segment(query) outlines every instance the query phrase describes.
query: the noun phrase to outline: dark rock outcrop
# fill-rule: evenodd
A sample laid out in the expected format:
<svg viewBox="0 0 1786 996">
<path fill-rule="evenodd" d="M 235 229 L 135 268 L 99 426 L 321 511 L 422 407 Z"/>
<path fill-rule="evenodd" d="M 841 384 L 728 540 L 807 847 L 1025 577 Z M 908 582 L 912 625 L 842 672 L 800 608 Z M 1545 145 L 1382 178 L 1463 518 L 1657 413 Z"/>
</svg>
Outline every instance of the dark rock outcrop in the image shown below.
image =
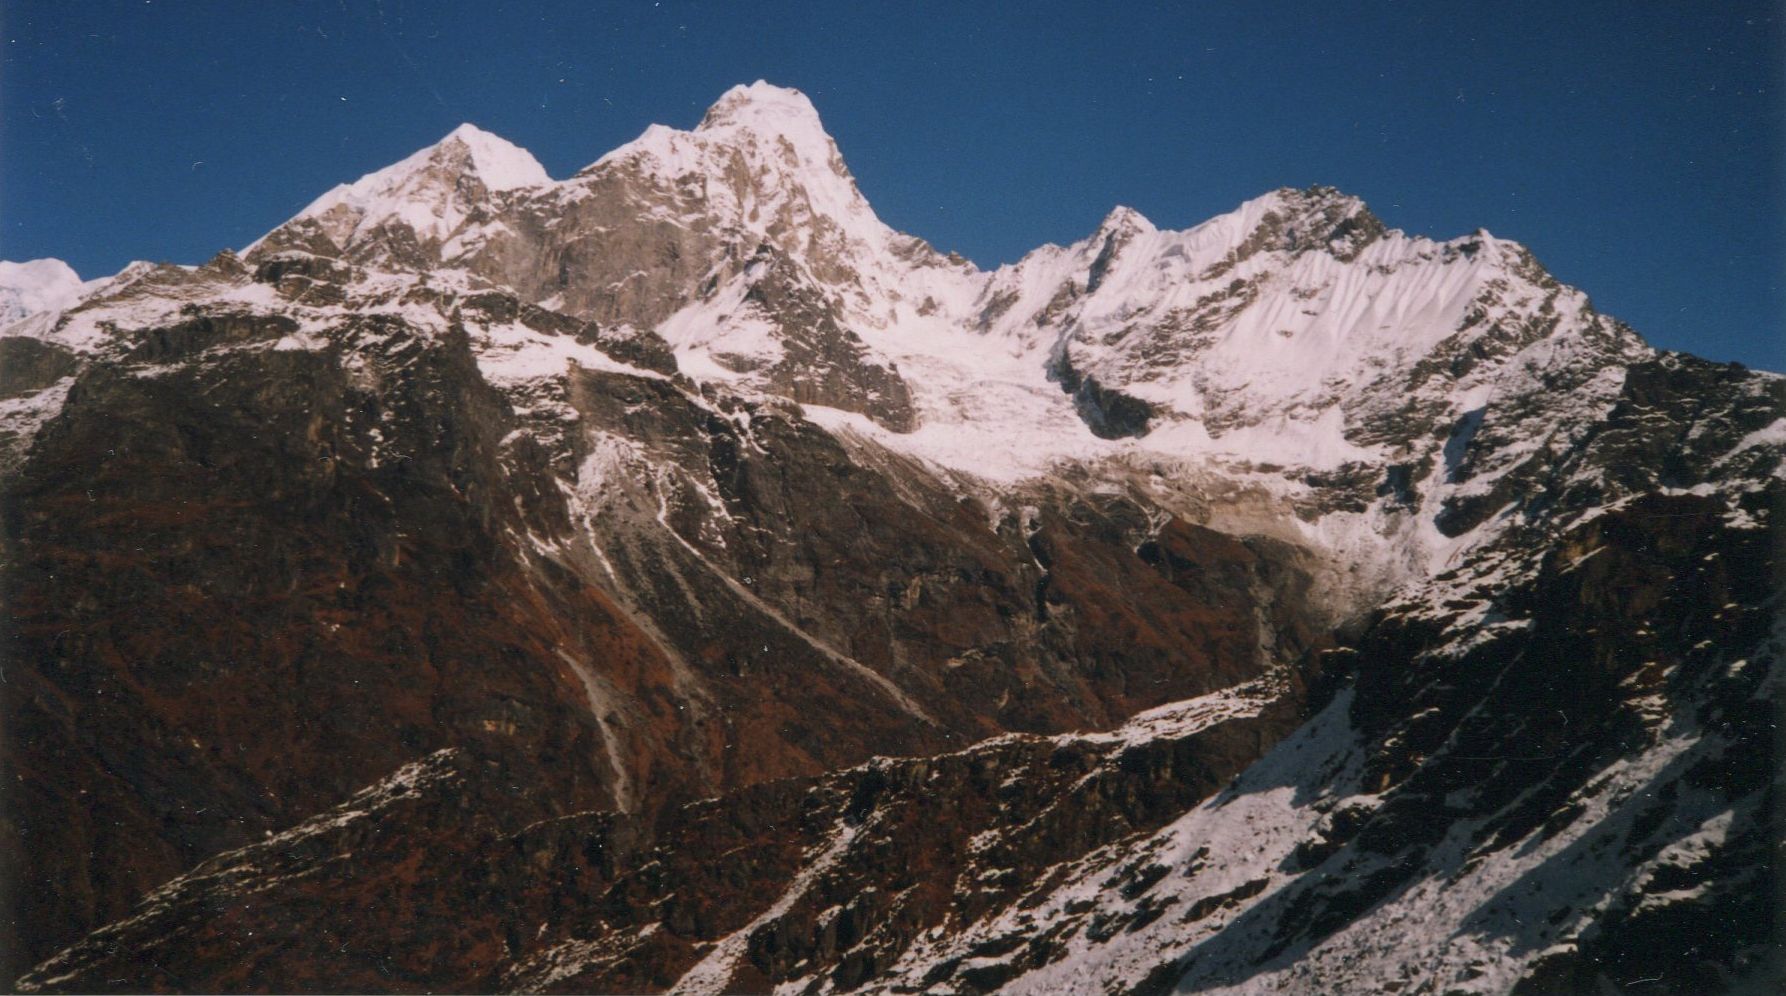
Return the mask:
<svg viewBox="0 0 1786 996">
<path fill-rule="evenodd" d="M 665 814 L 656 833 L 633 818 L 594 814 L 539 819 L 537 767 L 512 756 L 479 759 L 457 748 L 426 757 L 291 830 L 212 859 L 147 897 L 131 915 L 56 957 L 20 981 L 26 992 L 109 988 L 119 977 L 156 989 L 237 991 L 258 988 L 633 991 L 664 989 L 717 950 L 719 980 L 750 990 L 813 974 L 850 989 L 882 974 L 919 932 L 965 922 L 1043 885 L 1048 870 L 1106 844 L 1152 828 L 1215 790 L 1298 720 L 1293 696 L 1233 718 L 1188 714 L 1163 735 L 1136 742 L 1119 738 L 1011 738 L 956 754 L 871 764 L 821 778 L 767 783 Z M 932 819 L 940 805 L 955 818 Z"/>
<path fill-rule="evenodd" d="M 1075 369 L 1064 346 L 1050 368 L 1050 376 L 1059 383 L 1063 391 L 1071 395 L 1077 412 L 1096 436 L 1107 439 L 1146 436 L 1155 412 L 1147 402 L 1099 384 L 1095 378 L 1084 375 Z"/>
<path fill-rule="evenodd" d="M 846 766 L 878 753 L 925 754 L 1007 730 L 1050 731 L 1118 722 L 1137 710 L 1241 681 L 1323 639 L 1297 550 L 1234 540 L 1172 520 L 1162 532 L 1143 505 L 1041 493 L 1042 529 L 1033 539 L 921 475 L 895 482 L 789 412 L 707 399 L 674 377 L 674 360 L 653 335 L 607 331 L 494 293 L 460 298 L 444 333 L 375 313 L 307 332 L 291 318 L 225 311 L 135 332 L 120 362 L 83 368 L 62 409 L 3 483 L 6 627 L 5 762 L 21 947 L 30 962 L 127 913 L 142 895 L 200 861 L 316 812 L 394 767 L 450 745 L 477 759 L 522 753 L 544 767 L 548 813 L 608 807 L 653 813 L 707 792 Z M 472 332 L 507 325 L 592 346 L 640 374 L 580 369 L 543 387 L 493 389 L 478 368 Z M 642 456 L 586 522 L 566 494 L 599 438 L 626 438 Z M 276 279 L 331 281 L 334 269 L 305 265 Z M 1282 636 L 1279 648 L 1260 646 L 1260 625 Z"/>
<path fill-rule="evenodd" d="M 28 990 L 587 990 L 1198 991 L 1234 985 L 1317 991 L 1674 991 L 1779 985 L 1780 528 L 1786 380 L 1655 350 L 1547 274 L 1527 250 L 1483 233 L 1441 244 L 1390 232 L 1358 201 L 1327 188 L 1277 191 L 1193 232 L 1166 232 L 1120 208 L 1089 239 L 987 274 L 879 224 L 803 96 L 761 84 L 732 91 L 692 133 L 658 129 L 560 184 L 521 151 L 471 127 L 324 200 L 246 251 L 194 267 L 135 265 L 80 301 L 0 331 L 0 974 Z M 1007 444 L 1034 451 L 981 471 L 975 447 Z"/>
</svg>

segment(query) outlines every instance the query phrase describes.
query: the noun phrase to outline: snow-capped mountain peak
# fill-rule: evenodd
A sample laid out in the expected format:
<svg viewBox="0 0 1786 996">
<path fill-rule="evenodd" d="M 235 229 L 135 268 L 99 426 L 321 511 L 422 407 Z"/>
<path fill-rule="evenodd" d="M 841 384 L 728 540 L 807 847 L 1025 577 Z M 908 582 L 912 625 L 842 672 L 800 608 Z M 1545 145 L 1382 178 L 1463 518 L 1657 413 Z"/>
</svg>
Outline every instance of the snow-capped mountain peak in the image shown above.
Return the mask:
<svg viewBox="0 0 1786 996">
<path fill-rule="evenodd" d="M 1156 226 L 1136 209 L 1119 204 L 1107 214 L 1097 229 L 1096 238 L 1119 233 L 1131 234 L 1157 231 Z"/>
<path fill-rule="evenodd" d="M 686 246 L 704 261 L 694 265 L 718 286 L 742 274 L 741 266 L 766 243 L 795 263 L 786 275 L 813 286 L 842 323 L 858 330 L 890 328 L 928 299 L 930 314 L 958 298 L 971 299 L 974 290 L 961 285 L 971 267 L 953 265 L 920 240 L 903 235 L 884 225 L 858 187 L 809 99 L 799 91 L 760 82 L 727 91 L 693 129 L 684 131 L 654 124 L 634 141 L 607 154 L 572 181 L 565 198 L 583 200 L 620 194 L 640 201 L 643 216 L 674 226 L 702 244 Z M 739 313 L 718 304 L 725 294 L 703 293 L 700 300 L 679 302 L 686 307 L 678 325 L 735 323 Z M 947 271 L 945 276 L 912 276 L 917 271 Z"/>
<path fill-rule="evenodd" d="M 690 130 L 659 127 L 561 183 L 517 147 L 468 124 L 394 165 L 333 190 L 248 253 L 194 266 L 135 264 L 89 290 L 58 260 L 0 265 L 0 304 L 44 310 L 0 330 L 0 583 L 23 621 L 0 636 L 8 663 L 0 731 L 34 915 L 14 918 L 31 970 L 17 991 L 215 991 L 241 985 L 367 990 L 403 980 L 451 991 L 1540 991 L 1711 991 L 1774 948 L 1754 904 L 1772 873 L 1771 701 L 1780 698 L 1776 515 L 1786 483 L 1786 378 L 1654 352 L 1514 243 L 1481 230 L 1442 242 L 1386 228 L 1359 199 L 1326 187 L 1274 190 L 1183 231 L 1118 206 L 1083 238 L 986 273 L 878 221 L 803 94 L 760 83 L 731 90 Z M 1644 960 L 1697 946 L 1709 959 L 1679 978 Z"/>
<path fill-rule="evenodd" d="M 73 268 L 58 258 L 44 258 L 20 262 L 0 261 L 0 326 L 7 325 L 35 313 L 69 308 L 103 281 L 83 281 Z"/>
<path fill-rule="evenodd" d="M 389 166 L 369 174 L 352 183 L 339 186 L 313 204 L 305 213 L 330 204 L 336 199 L 361 200 L 412 188 L 419 176 L 431 172 L 473 176 L 488 190 L 501 191 L 551 183 L 549 175 L 530 153 L 500 137 L 469 123 L 462 123 L 438 141 Z"/>
<path fill-rule="evenodd" d="M 792 134 L 805 131 L 824 136 L 824 129 L 817 110 L 807 96 L 797 89 L 782 87 L 759 80 L 751 84 L 735 86 L 723 94 L 708 110 L 696 130 L 703 131 L 729 127 L 751 127 L 759 130 Z"/>
<path fill-rule="evenodd" d="M 496 135 L 469 123 L 462 123 L 432 148 L 437 151 L 456 152 L 455 145 L 463 147 L 478 177 L 488 189 L 497 191 L 544 185 L 552 181 L 546 171 L 528 151 Z"/>
<path fill-rule="evenodd" d="M 1187 233 L 1196 249 L 1218 251 L 1217 261 L 1226 256 L 1236 262 L 1259 252 L 1281 251 L 1293 254 L 1323 248 L 1341 259 L 1354 259 L 1365 246 L 1387 232 L 1386 226 L 1371 212 L 1363 200 L 1330 187 L 1315 186 L 1306 189 L 1280 188 L 1245 202 L 1236 209 L 1193 228 Z"/>
<path fill-rule="evenodd" d="M 553 309 L 586 318 L 658 330 L 694 375 L 879 418 L 883 427 L 929 425 L 929 434 L 899 443 L 932 460 L 985 450 L 966 436 L 1045 426 L 1024 469 L 1109 449 L 1093 435 L 1111 435 L 1178 456 L 1214 452 L 1296 468 L 1390 458 L 1373 448 L 1384 439 L 1433 433 L 1491 384 L 1503 363 L 1557 331 L 1586 330 L 1609 345 L 1588 367 L 1628 351 L 1576 294 L 1563 292 L 1521 247 L 1481 233 L 1442 244 L 1388 229 L 1361 199 L 1327 186 L 1275 189 L 1187 230 L 1162 229 L 1130 206 L 1114 207 L 1088 237 L 989 273 L 950 263 L 921 241 L 887 228 L 862 196 L 807 95 L 760 81 L 726 91 L 691 130 L 654 125 L 564 183 L 552 183 L 529 154 L 469 124 L 401 162 L 329 193 L 304 216 L 348 255 L 426 267 L 448 261 Z M 277 244 L 307 249 L 305 228 Z M 985 470 L 975 455 L 961 469 Z"/>
<path fill-rule="evenodd" d="M 532 154 L 500 137 L 465 122 L 436 142 L 389 166 L 332 189 L 301 211 L 292 221 L 313 220 L 336 246 L 346 249 L 389 222 L 401 222 L 421 241 L 449 239 L 488 194 L 547 186 L 553 181 Z"/>
<path fill-rule="evenodd" d="M 848 238 L 881 244 L 894 233 L 882 225 L 860 192 L 811 101 L 799 91 L 761 82 L 732 88 L 711 106 L 695 129 L 684 131 L 653 124 L 637 139 L 605 155 L 583 173 L 595 177 L 618 170 L 635 171 L 665 186 L 698 182 L 708 211 L 723 223 L 773 236 L 791 229 L 830 229 Z"/>
</svg>

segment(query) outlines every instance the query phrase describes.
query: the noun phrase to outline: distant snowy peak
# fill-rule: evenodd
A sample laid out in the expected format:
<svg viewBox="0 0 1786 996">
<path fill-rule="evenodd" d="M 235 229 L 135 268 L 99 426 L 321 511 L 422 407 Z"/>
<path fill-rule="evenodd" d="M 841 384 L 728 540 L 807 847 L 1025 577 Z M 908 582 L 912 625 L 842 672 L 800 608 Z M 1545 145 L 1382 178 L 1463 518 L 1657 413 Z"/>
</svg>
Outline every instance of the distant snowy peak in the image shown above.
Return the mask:
<svg viewBox="0 0 1786 996">
<path fill-rule="evenodd" d="M 1229 211 L 1187 229 L 1161 229 L 1132 207 L 1115 206 L 1090 235 L 1070 246 L 1042 246 L 1017 263 L 1000 269 L 992 285 L 1042 282 L 1051 295 L 1060 281 L 1078 279 L 1080 292 L 1096 291 L 1112 268 L 1143 268 L 1174 281 L 1218 278 L 1253 257 L 1277 252 L 1292 257 L 1317 249 L 1349 262 L 1371 243 L 1391 233 L 1360 199 L 1325 186 L 1305 189 L 1281 188 L 1252 199 Z M 1033 314 L 1018 309 L 1014 315 L 1028 320 Z"/>
<path fill-rule="evenodd" d="M 336 245 L 345 249 L 373 230 L 393 220 L 403 223 L 421 239 L 445 239 L 460 227 L 489 194 L 551 185 L 551 177 L 529 152 L 497 136 L 464 123 L 435 144 L 349 184 L 337 186 L 305 208 L 294 220 L 313 219 Z"/>
<path fill-rule="evenodd" d="M 1187 230 L 1160 229 L 1132 209 L 1117 208 L 1085 239 L 1066 247 L 1047 246 L 991 274 L 970 324 L 990 339 L 1031 357 L 1072 399 L 1093 433 L 1109 437 L 1147 437 L 1137 445 L 1173 452 L 1213 452 L 1273 465 L 1331 468 L 1349 462 L 1421 459 L 1435 433 L 1442 440 L 1457 420 L 1498 398 L 1519 398 L 1561 383 L 1580 388 L 1574 397 L 1588 409 L 1617 385 L 1616 370 L 1649 354 L 1635 332 L 1594 312 L 1584 295 L 1557 282 L 1525 248 L 1482 232 L 1441 243 L 1388 228 L 1357 198 L 1326 187 L 1275 190 Z M 1525 427 L 1542 438 L 1550 425 Z"/>
<path fill-rule="evenodd" d="M 1112 209 L 1105 217 L 1092 237 L 1094 242 L 1111 238 L 1125 239 L 1138 234 L 1157 232 L 1156 226 L 1138 211 L 1129 207 L 1119 205 Z"/>
<path fill-rule="evenodd" d="M 499 191 L 549 184 L 552 180 L 531 153 L 496 135 L 465 122 L 437 142 L 392 165 L 336 188 L 313 205 L 312 209 L 330 203 L 331 199 L 366 200 L 413 188 L 419 177 L 444 175 L 475 178 L 488 190 Z"/>
<path fill-rule="evenodd" d="M 781 87 L 759 80 L 752 84 L 735 86 L 722 95 L 708 110 L 696 130 L 710 131 L 728 127 L 745 127 L 764 132 L 828 139 L 816 109 L 808 97 L 797 89 Z"/>
<path fill-rule="evenodd" d="M 955 453 L 969 422 L 994 438 L 1009 438 L 1013 425 L 1046 426 L 1043 455 L 1101 453 L 1112 438 L 1175 453 L 1225 453 L 1285 466 L 1319 466 L 1389 457 L 1391 449 L 1440 432 L 1491 397 L 1527 390 L 1532 368 L 1579 384 L 1643 352 L 1642 342 L 1550 277 L 1525 249 L 1482 232 L 1443 243 L 1389 229 L 1361 200 L 1330 187 L 1278 188 L 1186 230 L 1163 229 L 1131 207 L 1115 207 L 1089 235 L 1070 246 L 1047 246 L 990 273 L 885 226 L 862 194 L 807 96 L 760 81 L 726 91 L 690 130 L 655 125 L 564 182 L 553 182 L 528 152 L 468 125 L 425 150 L 327 194 L 261 248 L 344 256 L 361 265 L 423 271 L 446 265 L 575 317 L 660 331 L 689 372 L 876 418 L 885 427 L 925 425 Z M 751 268 L 759 260 L 776 261 L 774 281 Z"/>
<path fill-rule="evenodd" d="M 707 274 L 720 283 L 740 278 L 739 264 L 766 243 L 787 256 L 824 297 L 841 322 L 857 330 L 889 330 L 921 315 L 932 325 L 963 313 L 976 292 L 977 271 L 963 259 L 945 257 L 922 240 L 885 226 L 860 190 L 809 99 L 800 92 L 759 82 L 727 91 L 693 129 L 685 131 L 654 125 L 634 141 L 606 155 L 565 185 L 566 198 L 625 196 L 638 206 L 638 217 L 708 237 L 699 251 Z"/>
<path fill-rule="evenodd" d="M 1263 252 L 1285 252 L 1293 255 L 1320 249 L 1342 259 L 1355 258 L 1364 247 L 1389 232 L 1362 200 L 1327 186 L 1303 189 L 1281 188 L 1249 200 L 1228 212 L 1183 231 L 1168 231 L 1163 234 L 1186 260 L 1201 264 L 1203 270 L 1230 266 Z M 1104 224 L 1135 228 L 1140 215 L 1120 207 Z M 1153 226 L 1140 219 L 1147 232 L 1154 232 Z"/>
<path fill-rule="evenodd" d="M 1369 209 L 1363 200 L 1330 187 L 1316 186 L 1305 189 L 1282 188 L 1248 203 L 1263 211 L 1255 236 L 1262 236 L 1271 248 L 1294 253 L 1322 249 L 1342 258 L 1355 257 L 1364 247 L 1386 233 L 1386 227 Z"/>
<path fill-rule="evenodd" d="M 707 112 L 696 129 L 685 131 L 654 124 L 635 140 L 607 154 L 580 175 L 599 177 L 615 171 L 634 171 L 669 187 L 693 184 L 701 188 L 711 220 L 777 238 L 793 249 L 789 236 L 818 236 L 821 243 L 833 236 L 883 249 L 896 234 L 881 223 L 857 186 L 809 99 L 801 92 L 760 82 L 727 91 Z"/>
<path fill-rule="evenodd" d="M 465 122 L 435 146 L 435 150 L 455 156 L 462 147 L 477 176 L 488 189 L 498 191 L 546 185 L 552 182 L 544 168 L 528 151 L 496 135 Z"/>
<path fill-rule="evenodd" d="M 759 82 L 731 88 L 710 107 L 694 130 L 685 131 L 654 123 L 637 139 L 603 156 L 591 169 L 607 164 L 647 157 L 655 158 L 663 168 L 679 173 L 711 165 L 701 155 L 733 150 L 765 153 L 783 166 L 792 168 L 820 166 L 847 179 L 848 173 L 811 100 L 799 91 Z"/>
<path fill-rule="evenodd" d="M 22 262 L 0 261 L 0 326 L 8 325 L 38 312 L 62 310 L 71 307 L 102 281 L 83 281 L 72 267 L 60 259 L 46 258 Z"/>
</svg>

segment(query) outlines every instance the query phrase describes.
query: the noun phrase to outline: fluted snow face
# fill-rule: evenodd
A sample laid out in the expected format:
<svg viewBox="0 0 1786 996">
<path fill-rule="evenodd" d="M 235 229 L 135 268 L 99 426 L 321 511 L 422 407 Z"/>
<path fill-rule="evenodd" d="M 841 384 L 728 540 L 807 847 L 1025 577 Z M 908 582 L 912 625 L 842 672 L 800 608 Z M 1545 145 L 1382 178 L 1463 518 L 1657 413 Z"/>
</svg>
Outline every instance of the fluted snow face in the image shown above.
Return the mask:
<svg viewBox="0 0 1786 996">
<path fill-rule="evenodd" d="M 1320 466 L 1371 456 L 1369 447 L 1392 433 L 1369 424 L 1425 390 L 1428 403 L 1453 407 L 1446 397 L 1497 382 L 1519 352 L 1554 360 L 1556 340 L 1590 339 L 1603 348 L 1570 354 L 1571 361 L 1601 364 L 1629 360 L 1645 350 L 1633 334 L 1593 311 L 1585 296 L 1550 279 L 1523 248 L 1483 232 L 1442 243 L 1384 228 L 1357 199 L 1319 189 L 1276 191 L 1186 231 L 1160 230 L 1127 208 L 1114 212 L 1092 237 L 1067 248 L 1047 247 L 994 274 L 984 298 L 980 329 L 1020 350 L 1047 350 L 1053 362 L 1149 404 L 1158 417 L 1149 439 L 1163 449 L 1206 448 L 1273 462 Z"/>
<path fill-rule="evenodd" d="M 1383 229 L 1357 199 L 1279 190 L 1187 231 L 1158 230 L 1131 212 L 1113 214 L 1093 237 L 1065 251 L 1037 253 L 994 282 L 1016 292 L 1016 302 L 988 327 L 992 332 L 1035 339 L 1055 335 L 1054 347 L 1068 350 L 1076 367 L 1105 383 L 1189 416 L 1215 409 L 1232 422 L 1228 407 L 1304 408 L 1329 403 L 1349 386 L 1371 382 L 1384 370 L 1413 364 L 1457 331 L 1490 284 L 1503 281 L 1526 304 L 1545 291 L 1519 272 L 1523 250 L 1485 234 L 1442 243 Z M 1560 304 L 1573 315 L 1585 314 L 1586 299 L 1572 292 Z"/>
</svg>

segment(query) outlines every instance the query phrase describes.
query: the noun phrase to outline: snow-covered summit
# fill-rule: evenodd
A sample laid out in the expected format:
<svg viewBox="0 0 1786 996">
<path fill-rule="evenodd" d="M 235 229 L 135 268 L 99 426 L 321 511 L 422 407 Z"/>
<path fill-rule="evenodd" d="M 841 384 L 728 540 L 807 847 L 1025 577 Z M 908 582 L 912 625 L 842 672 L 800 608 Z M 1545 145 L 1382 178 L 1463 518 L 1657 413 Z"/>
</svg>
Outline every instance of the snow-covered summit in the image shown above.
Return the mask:
<svg viewBox="0 0 1786 996">
<path fill-rule="evenodd" d="M 711 154 L 722 149 L 749 153 L 761 149 L 790 166 L 819 164 L 847 176 L 833 142 L 810 99 L 798 90 L 781 87 L 760 80 L 752 84 L 732 87 L 710 106 L 696 127 L 686 131 L 659 124 L 650 125 L 637 139 L 602 156 L 590 169 L 623 162 L 653 161 L 658 168 L 673 175 L 682 175 L 712 165 Z"/>
<path fill-rule="evenodd" d="M 502 191 L 551 183 L 551 178 L 530 152 L 498 136 L 468 123 L 462 123 L 437 142 L 418 151 L 396 163 L 367 175 L 352 183 L 338 186 L 312 205 L 311 210 L 332 203 L 332 199 L 365 200 L 403 190 L 421 174 L 431 170 L 446 171 L 474 177 L 489 191 Z"/>
<path fill-rule="evenodd" d="M 486 194 L 546 186 L 553 181 L 531 153 L 495 135 L 466 122 L 435 143 L 394 164 L 334 188 L 310 204 L 294 220 L 313 219 L 337 246 L 348 247 L 370 232 L 393 220 L 406 224 L 419 239 L 446 239 L 463 224 Z"/>
<path fill-rule="evenodd" d="M 1094 237 L 1116 234 L 1125 235 L 1156 231 L 1157 227 L 1138 210 L 1124 205 L 1117 205 L 1107 214 L 1094 233 Z"/>
<path fill-rule="evenodd" d="M 928 329 L 962 317 L 976 292 L 977 271 L 963 260 L 950 261 L 919 239 L 899 233 L 883 223 L 860 190 L 810 100 L 799 91 L 761 82 L 732 88 L 709 109 L 696 127 L 685 131 L 654 124 L 637 139 L 603 157 L 567 185 L 567 196 L 606 196 L 617 187 L 638 201 L 645 221 L 668 223 L 685 232 L 711 234 L 693 268 L 715 283 L 696 300 L 683 299 L 684 312 L 666 326 L 674 330 L 713 325 L 717 334 L 702 333 L 700 340 L 733 349 L 745 331 L 725 327 L 738 324 L 743 312 L 727 305 L 719 284 L 751 279 L 742 266 L 765 244 L 794 262 L 789 274 L 812 287 L 849 329 L 892 333 L 908 327 L 921 309 Z"/>
<path fill-rule="evenodd" d="M 545 170 L 529 152 L 502 138 L 468 123 L 462 123 L 436 145 L 436 149 L 456 145 L 464 148 L 479 178 L 488 189 L 501 191 L 546 184 L 552 181 Z"/>
<path fill-rule="evenodd" d="M 691 129 L 655 125 L 566 181 L 554 184 L 528 153 L 469 125 L 399 163 L 326 194 L 276 246 L 346 252 L 358 262 L 463 269 L 556 312 L 659 332 L 675 349 L 686 373 L 735 388 L 796 397 L 834 427 L 909 395 L 911 416 L 881 423 L 917 426 L 884 441 L 892 448 L 966 472 L 1008 478 L 1036 476 L 1058 461 L 1090 461 L 1132 452 L 1329 471 L 1348 464 L 1421 461 L 1428 441 L 1496 397 L 1528 389 L 1532 370 L 1568 370 L 1571 384 L 1644 353 L 1641 341 L 1552 279 L 1521 246 L 1480 233 L 1442 242 L 1389 229 L 1360 199 L 1330 187 L 1277 188 L 1188 229 L 1163 228 L 1130 207 L 1115 207 L 1090 235 L 1068 246 L 1044 246 L 1014 264 L 986 272 L 885 225 L 858 188 L 810 98 L 761 81 L 727 90 Z M 823 378 L 807 359 L 817 329 L 827 346 Z M 855 408 L 843 403 L 845 383 L 861 388 Z M 989 451 L 1011 458 L 989 467 Z"/>
<path fill-rule="evenodd" d="M 776 230 L 825 228 L 848 240 L 879 247 L 895 234 L 882 225 L 859 190 L 808 97 L 798 91 L 760 82 L 731 89 L 712 105 L 695 129 L 684 131 L 653 124 L 637 139 L 605 155 L 585 173 L 624 168 L 635 170 L 666 184 L 701 182 L 709 209 L 725 223 L 769 235 Z"/>
<path fill-rule="evenodd" d="M 1246 201 L 1234 209 L 1182 232 L 1186 254 L 1213 265 L 1226 261 L 1235 262 L 1259 252 L 1279 251 L 1297 253 L 1323 248 L 1337 256 L 1349 258 L 1387 230 L 1361 199 L 1330 187 L 1319 186 L 1303 189 L 1282 187 Z"/>
<path fill-rule="evenodd" d="M 40 312 L 62 310 L 72 306 L 102 281 L 82 281 L 77 272 L 64 261 L 52 257 L 21 262 L 0 261 L 0 327 Z"/>
<path fill-rule="evenodd" d="M 793 135 L 803 132 L 825 134 L 817 109 L 803 92 L 758 80 L 751 84 L 734 86 L 723 94 L 706 112 L 696 130 L 710 130 L 725 127 L 752 127 L 761 130 Z"/>
</svg>

